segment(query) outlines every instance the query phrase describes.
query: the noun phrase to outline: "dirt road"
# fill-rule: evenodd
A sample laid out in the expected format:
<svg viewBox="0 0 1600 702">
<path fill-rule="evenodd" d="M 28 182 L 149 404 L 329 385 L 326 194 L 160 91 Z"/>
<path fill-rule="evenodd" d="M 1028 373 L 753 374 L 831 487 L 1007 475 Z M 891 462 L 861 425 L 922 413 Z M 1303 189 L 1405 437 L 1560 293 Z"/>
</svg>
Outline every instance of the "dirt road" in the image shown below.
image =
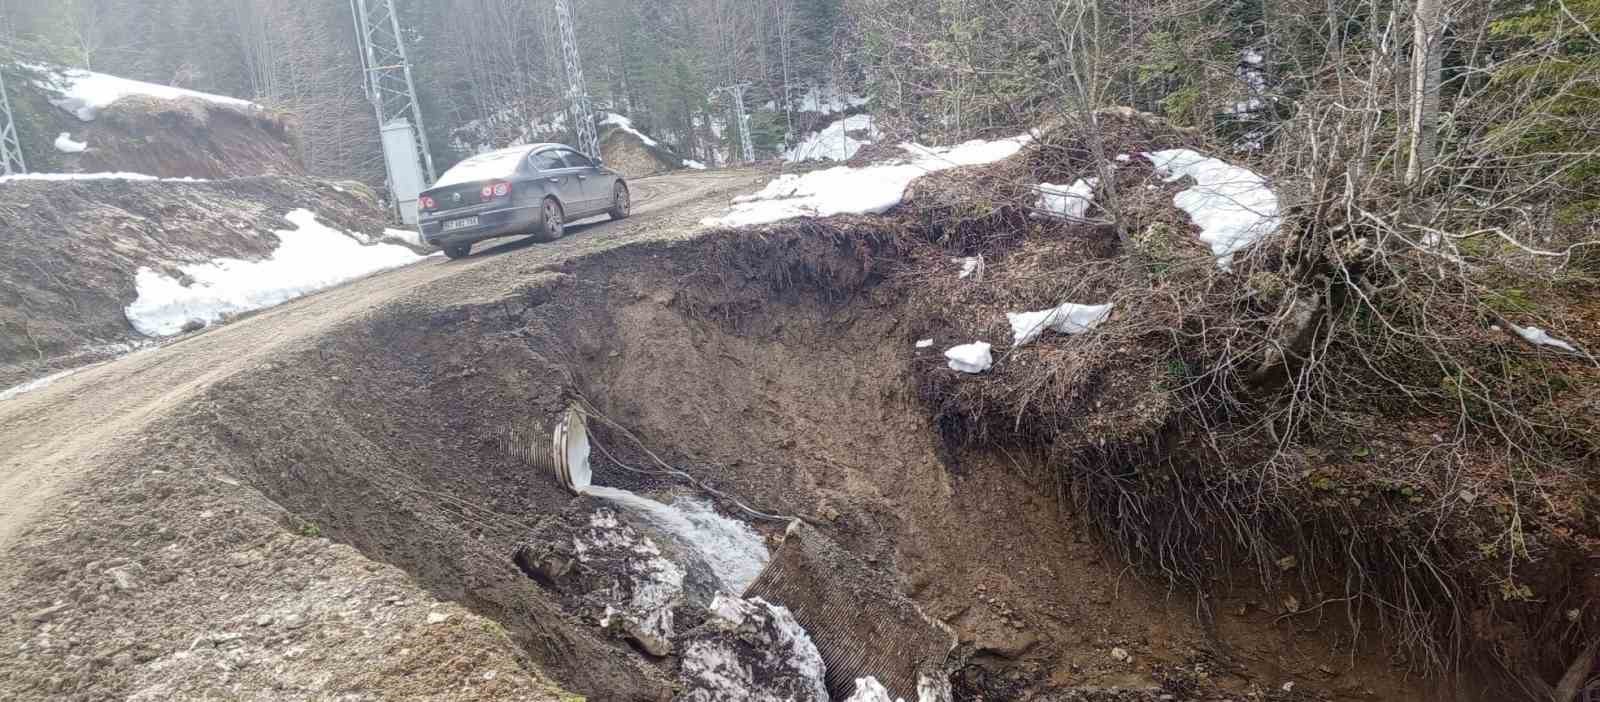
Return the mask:
<svg viewBox="0 0 1600 702">
<path fill-rule="evenodd" d="M 634 180 L 636 216 L 619 223 L 599 219 L 571 226 L 567 239 L 550 244 L 532 244 L 528 239 L 483 243 L 473 257 L 456 263 L 439 257 L 304 298 L 219 328 L 78 372 L 49 386 L 0 403 L 0 573 L 11 572 L 5 556 L 36 512 L 67 484 L 108 459 L 112 450 L 126 444 L 143 428 L 179 404 L 234 374 L 257 365 L 280 349 L 309 341 L 338 323 L 365 314 L 430 283 L 465 274 L 494 277 L 501 271 L 522 270 L 640 238 L 667 238 L 691 235 L 699 218 L 723 206 L 731 193 L 752 187 L 759 175 L 745 170 L 677 174 Z"/>
</svg>

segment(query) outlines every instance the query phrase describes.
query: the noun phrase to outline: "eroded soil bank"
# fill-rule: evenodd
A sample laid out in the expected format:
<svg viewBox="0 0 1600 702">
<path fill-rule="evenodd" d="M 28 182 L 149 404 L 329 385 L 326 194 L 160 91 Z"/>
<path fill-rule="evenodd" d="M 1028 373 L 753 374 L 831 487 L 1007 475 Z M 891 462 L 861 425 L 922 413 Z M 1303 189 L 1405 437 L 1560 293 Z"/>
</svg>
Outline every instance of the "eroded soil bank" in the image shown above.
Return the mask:
<svg viewBox="0 0 1600 702">
<path fill-rule="evenodd" d="M 631 245 L 538 270 L 498 288 L 464 276 L 438 282 L 409 303 L 345 326 L 291 357 L 217 385 L 174 420 L 185 438 L 153 449 L 144 481 L 126 487 L 131 510 L 177 475 L 206 477 L 178 495 L 235 491 L 229 480 L 259 491 L 285 532 L 240 544 L 241 562 L 328 538 L 403 571 L 436 599 L 456 601 L 495 624 L 471 636 L 510 635 L 500 654 L 521 663 L 497 684 L 537 686 L 542 675 L 591 700 L 653 700 L 671 697 L 672 659 L 653 659 L 563 608 L 560 599 L 520 573 L 510 557 L 540 521 L 574 500 L 549 478 L 504 454 L 499 441 L 508 429 L 554 416 L 579 394 L 667 461 L 765 511 L 803 516 L 895 578 L 903 591 L 957 631 L 967 663 L 954 680 L 958 699 L 1242 699 L 1426 699 L 1434 685 L 1387 665 L 1382 642 L 1369 634 L 1352 647 L 1347 623 L 1337 615 L 1284 618 L 1269 596 L 1242 585 L 1206 602 L 1137 575 L 1078 528 L 1051 472 L 1027 450 L 965 449 L 947 442 L 921 392 L 944 373 L 945 320 L 915 298 L 905 250 L 873 220 L 834 219 L 826 223 Z M 598 457 L 596 482 L 659 495 L 688 488 L 665 478 L 629 473 Z M 414 691 L 450 688 L 466 697 L 491 698 L 482 671 L 463 662 L 461 680 L 416 680 Z M 643 466 L 639 449 L 602 426 L 596 437 L 622 460 Z M 420 650 L 397 639 L 378 660 L 397 676 Z M 95 687 L 127 685 L 110 664 L 86 676 Z M 184 525 L 199 517 L 183 501 L 161 500 Z M 303 567 L 295 565 L 283 585 L 299 593 Z M 163 525 L 139 526 L 130 518 L 160 548 Z M 137 619 L 139 613 L 110 610 L 105 620 Z M 941 345 L 918 351 L 913 343 L 931 336 Z M 183 583 L 182 569 L 155 577 Z"/>
</svg>

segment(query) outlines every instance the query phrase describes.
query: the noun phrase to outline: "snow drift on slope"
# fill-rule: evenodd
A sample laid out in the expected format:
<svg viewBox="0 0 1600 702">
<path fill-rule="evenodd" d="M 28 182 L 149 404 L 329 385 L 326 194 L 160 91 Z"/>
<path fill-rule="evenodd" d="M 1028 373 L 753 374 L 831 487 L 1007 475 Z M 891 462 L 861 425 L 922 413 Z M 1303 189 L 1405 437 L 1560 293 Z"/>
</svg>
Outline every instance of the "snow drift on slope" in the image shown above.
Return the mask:
<svg viewBox="0 0 1600 702">
<path fill-rule="evenodd" d="M 194 98 L 247 110 L 259 110 L 260 106 L 246 100 L 122 78 L 80 69 L 57 69 L 41 66 L 33 66 L 49 75 L 49 87 L 63 94 L 61 98 L 52 99 L 51 103 L 75 115 L 82 121 L 93 121 L 100 110 L 123 98 L 131 96 L 147 96 L 162 99 Z"/>
<path fill-rule="evenodd" d="M 0 183 L 4 183 L 20 181 L 82 181 L 105 180 L 150 181 L 177 182 L 207 182 L 203 179 L 189 177 L 175 178 L 160 178 L 146 174 L 123 172 L 113 172 L 111 173 L 31 173 L 0 176 Z"/>
<path fill-rule="evenodd" d="M 913 144 L 902 144 L 909 158 L 861 168 L 838 167 L 801 174 L 787 174 L 779 177 L 755 194 L 735 199 L 733 207 L 723 215 L 702 220 L 703 225 L 732 227 L 768 223 L 802 216 L 823 217 L 839 214 L 873 214 L 886 212 L 901 202 L 910 183 L 920 176 L 960 166 L 988 164 L 1005 159 L 1017 153 L 1034 138 L 1030 134 L 993 142 L 976 140 L 951 147 L 934 148 Z"/>
<path fill-rule="evenodd" d="M 347 234 L 317 221 L 314 213 L 300 208 L 285 215 L 296 229 L 278 231 L 279 247 L 264 261 L 221 258 L 210 262 L 178 265 L 179 270 L 193 282 L 189 285 L 144 267 L 136 273 L 137 299 L 124 310 L 135 329 L 148 336 L 169 336 L 180 332 L 192 319 L 212 323 L 228 316 L 268 307 L 375 272 L 412 263 L 424 258 L 401 246 L 386 244 L 364 246 Z"/>
<path fill-rule="evenodd" d="M 808 136 L 784 154 L 785 160 L 793 164 L 813 160 L 846 161 L 853 157 L 861 148 L 878 140 L 882 136 L 870 115 L 855 115 L 836 121 L 819 131 Z M 859 139 L 851 134 L 861 135 Z"/>
<path fill-rule="evenodd" d="M 69 132 L 61 132 L 54 142 L 54 146 L 60 153 L 72 154 L 81 153 L 89 148 L 87 143 L 74 140 Z"/>
<path fill-rule="evenodd" d="M 1281 223 L 1278 199 L 1263 177 L 1247 169 L 1184 148 L 1143 154 L 1170 183 L 1191 176 L 1197 184 L 1175 195 L 1174 202 L 1201 228 L 1200 239 L 1209 244 L 1220 268 L 1230 270 L 1234 255 L 1276 231 Z"/>
</svg>

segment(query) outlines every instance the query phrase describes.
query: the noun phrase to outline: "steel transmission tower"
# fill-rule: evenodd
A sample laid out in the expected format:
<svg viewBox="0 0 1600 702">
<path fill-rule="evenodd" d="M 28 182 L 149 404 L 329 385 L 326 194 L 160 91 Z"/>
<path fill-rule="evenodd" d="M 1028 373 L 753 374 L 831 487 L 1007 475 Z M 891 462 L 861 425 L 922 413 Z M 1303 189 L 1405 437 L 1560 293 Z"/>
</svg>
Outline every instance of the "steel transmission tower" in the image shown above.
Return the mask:
<svg viewBox="0 0 1600 702">
<path fill-rule="evenodd" d="M 561 38 L 563 59 L 568 82 L 568 99 L 571 105 L 571 116 L 574 121 L 579 150 L 599 164 L 602 160 L 592 107 L 582 69 L 569 0 L 554 0 Z"/>
<path fill-rule="evenodd" d="M 19 174 L 26 171 L 26 165 L 24 160 L 3 78 L 0 75 L 0 170 L 5 175 Z"/>
<path fill-rule="evenodd" d="M 351 0 L 359 47 L 359 51 L 369 99 L 374 107 L 379 127 L 385 134 L 385 160 L 391 189 L 396 188 L 403 173 L 411 172 L 415 165 L 392 163 L 398 158 L 391 154 L 388 135 L 403 128 L 409 129 L 425 180 L 423 186 L 433 182 L 436 178 L 414 82 L 393 0 Z"/>
</svg>

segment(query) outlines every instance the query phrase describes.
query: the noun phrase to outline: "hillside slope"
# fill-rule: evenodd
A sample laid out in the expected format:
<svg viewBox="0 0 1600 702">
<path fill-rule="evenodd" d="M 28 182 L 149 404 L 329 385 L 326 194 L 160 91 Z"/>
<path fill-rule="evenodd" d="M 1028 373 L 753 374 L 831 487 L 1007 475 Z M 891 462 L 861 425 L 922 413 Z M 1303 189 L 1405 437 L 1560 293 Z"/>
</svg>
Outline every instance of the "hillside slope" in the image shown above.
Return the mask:
<svg viewBox="0 0 1600 702">
<path fill-rule="evenodd" d="M 367 245 L 384 236 L 384 219 L 375 197 L 364 189 L 298 177 L 262 177 L 210 182 L 165 181 L 117 178 L 64 180 L 37 178 L 0 181 L 0 225 L 17 255 L 0 258 L 0 388 L 44 373 L 123 352 L 144 339 L 129 322 L 126 310 L 140 295 L 136 284 L 141 270 L 184 283 L 194 283 L 193 266 L 221 259 L 240 263 L 268 259 L 280 246 L 284 232 L 300 229 L 284 217 L 298 209 L 309 209 L 338 230 L 356 233 L 353 244 Z"/>
<path fill-rule="evenodd" d="M 291 118 L 243 100 L 119 78 L 107 74 L 45 66 L 17 64 L 8 67 L 6 79 L 30 171 L 78 173 L 127 172 L 170 178 L 188 177 L 213 179 L 265 175 L 306 175 L 299 157 Z"/>
</svg>

